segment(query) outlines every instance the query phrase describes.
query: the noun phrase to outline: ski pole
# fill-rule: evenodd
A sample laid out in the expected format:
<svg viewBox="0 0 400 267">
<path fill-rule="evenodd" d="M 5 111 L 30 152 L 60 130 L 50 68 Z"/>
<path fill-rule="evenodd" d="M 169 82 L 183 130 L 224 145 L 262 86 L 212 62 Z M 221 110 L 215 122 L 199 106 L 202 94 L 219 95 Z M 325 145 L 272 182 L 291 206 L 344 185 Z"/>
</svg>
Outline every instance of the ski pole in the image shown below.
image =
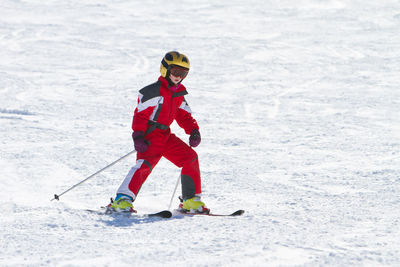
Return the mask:
<svg viewBox="0 0 400 267">
<path fill-rule="evenodd" d="M 112 166 L 121 160 L 136 152 L 137 151 L 133 150 L 115 161 L 106 166 L 88 177 L 76 184 L 71 187 L 65 191 L 60 194 L 55 194 L 53 199 L 51 199 L 51 201 L 56 200 L 54 199 L 59 200 L 60 196 L 61 196 L 75 188 L 88 180 L 98 174 L 102 172 L 108 168 Z"/>
<path fill-rule="evenodd" d="M 172 195 L 169 206 L 168 205 L 168 210 L 170 210 L 173 200 L 174 197 L 179 183 L 181 176 L 180 174 L 176 183 L 175 188 Z"/>
</svg>

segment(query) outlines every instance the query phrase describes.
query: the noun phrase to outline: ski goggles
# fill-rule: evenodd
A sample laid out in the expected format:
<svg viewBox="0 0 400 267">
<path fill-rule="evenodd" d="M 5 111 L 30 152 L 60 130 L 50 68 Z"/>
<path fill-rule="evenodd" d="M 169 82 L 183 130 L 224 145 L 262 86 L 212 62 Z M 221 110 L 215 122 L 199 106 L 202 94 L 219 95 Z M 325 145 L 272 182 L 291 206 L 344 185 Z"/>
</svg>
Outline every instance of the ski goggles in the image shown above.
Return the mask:
<svg viewBox="0 0 400 267">
<path fill-rule="evenodd" d="M 186 77 L 189 71 L 188 69 L 182 67 L 176 66 L 171 66 L 170 69 L 170 74 L 171 74 L 176 77 L 181 77 L 183 79 Z"/>
</svg>

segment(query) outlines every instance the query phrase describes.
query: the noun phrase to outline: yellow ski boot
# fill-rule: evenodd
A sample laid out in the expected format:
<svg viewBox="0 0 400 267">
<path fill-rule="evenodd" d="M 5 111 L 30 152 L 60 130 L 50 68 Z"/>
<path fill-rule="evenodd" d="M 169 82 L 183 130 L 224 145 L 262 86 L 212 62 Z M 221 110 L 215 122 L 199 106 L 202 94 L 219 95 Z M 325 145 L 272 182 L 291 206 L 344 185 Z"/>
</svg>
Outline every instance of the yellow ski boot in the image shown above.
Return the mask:
<svg viewBox="0 0 400 267">
<path fill-rule="evenodd" d="M 114 201 L 112 200 L 110 204 L 107 207 L 106 213 L 122 212 L 125 213 L 135 213 L 138 211 L 134 210 L 134 209 L 132 204 L 133 200 L 130 196 L 119 194 L 117 194 L 117 196 L 115 200 Z"/>
<path fill-rule="evenodd" d="M 180 199 L 183 201 L 179 206 L 182 211 L 182 212 L 189 213 L 204 213 L 208 214 L 210 211 L 211 210 L 207 208 L 204 202 L 202 202 L 200 196 L 195 196 L 195 197 L 188 199 L 184 200 Z"/>
</svg>

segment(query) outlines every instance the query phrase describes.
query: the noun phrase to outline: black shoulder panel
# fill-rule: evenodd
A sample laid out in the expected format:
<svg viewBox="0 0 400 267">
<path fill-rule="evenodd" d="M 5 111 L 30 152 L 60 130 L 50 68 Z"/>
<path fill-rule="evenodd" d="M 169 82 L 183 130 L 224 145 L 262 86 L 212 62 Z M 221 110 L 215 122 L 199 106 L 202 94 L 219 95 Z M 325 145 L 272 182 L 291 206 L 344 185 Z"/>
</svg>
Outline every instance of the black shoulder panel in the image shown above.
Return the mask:
<svg viewBox="0 0 400 267">
<path fill-rule="evenodd" d="M 173 94 L 172 97 L 176 97 L 183 96 L 188 94 L 186 90 L 182 91 L 181 91 Z"/>
<path fill-rule="evenodd" d="M 139 90 L 139 91 L 143 96 L 144 97 L 140 100 L 143 102 L 145 102 L 148 100 L 161 95 L 160 93 L 161 83 L 162 82 L 158 81 L 145 87 Z"/>
</svg>

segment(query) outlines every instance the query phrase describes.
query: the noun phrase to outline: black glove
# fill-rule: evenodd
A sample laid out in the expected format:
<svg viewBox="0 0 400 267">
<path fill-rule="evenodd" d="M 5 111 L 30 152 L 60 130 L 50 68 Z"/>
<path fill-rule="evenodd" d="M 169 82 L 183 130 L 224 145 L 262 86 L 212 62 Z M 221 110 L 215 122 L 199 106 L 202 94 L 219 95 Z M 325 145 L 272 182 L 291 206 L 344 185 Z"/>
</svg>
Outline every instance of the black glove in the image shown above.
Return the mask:
<svg viewBox="0 0 400 267">
<path fill-rule="evenodd" d="M 190 134 L 189 141 L 190 146 L 192 147 L 196 147 L 200 144 L 201 140 L 201 138 L 199 130 L 195 129 L 193 129 Z"/>
<path fill-rule="evenodd" d="M 135 150 L 140 153 L 145 153 L 143 152 L 147 151 L 149 145 L 147 141 L 145 140 L 144 136 L 144 132 L 142 131 L 136 131 L 132 133 L 132 137 L 134 144 Z"/>
</svg>

